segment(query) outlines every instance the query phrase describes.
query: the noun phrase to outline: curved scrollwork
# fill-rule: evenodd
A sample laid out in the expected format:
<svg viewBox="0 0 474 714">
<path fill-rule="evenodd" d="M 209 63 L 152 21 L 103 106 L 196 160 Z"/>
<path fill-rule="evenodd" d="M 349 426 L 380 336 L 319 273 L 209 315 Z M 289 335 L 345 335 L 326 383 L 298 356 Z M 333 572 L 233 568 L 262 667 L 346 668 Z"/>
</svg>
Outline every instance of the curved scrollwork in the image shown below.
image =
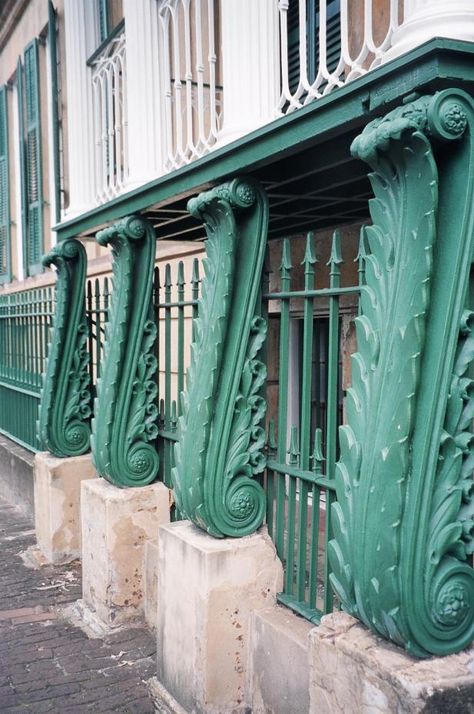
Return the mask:
<svg viewBox="0 0 474 714">
<path fill-rule="evenodd" d="M 382 635 L 402 645 L 418 656 L 450 654 L 468 645 L 474 637 L 474 571 L 466 561 L 473 550 L 473 481 L 474 451 L 472 431 L 474 385 L 467 373 L 474 356 L 473 315 L 465 310 L 474 244 L 473 205 L 473 147 L 474 107 L 471 98 L 460 90 L 448 90 L 421 98 L 370 124 L 352 146 L 354 155 L 368 162 L 375 172 L 370 176 L 375 196 L 370 205 L 373 226 L 367 229 L 370 249 L 366 264 L 367 285 L 361 289 L 361 315 L 357 320 L 358 351 L 353 357 L 353 375 L 347 401 L 347 425 L 340 428 L 341 458 L 336 470 L 337 502 L 333 506 L 334 539 L 329 543 L 333 586 L 346 609 Z M 446 141 L 454 141 L 446 152 Z"/>
<path fill-rule="evenodd" d="M 266 369 L 259 356 L 266 334 L 266 321 L 255 313 L 263 265 L 268 223 L 268 209 L 266 197 L 257 184 L 243 179 L 236 179 L 190 200 L 188 207 L 190 212 L 204 223 L 207 233 L 205 269 L 186 390 L 182 395 L 182 415 L 179 420 L 179 440 L 175 448 L 176 465 L 172 473 L 177 503 L 182 513 L 200 527 L 215 537 L 246 535 L 256 530 L 262 523 L 265 510 L 264 491 L 253 477 L 265 469 L 264 432 L 261 425 L 266 411 L 266 403 L 260 392 L 266 377 Z"/>
<path fill-rule="evenodd" d="M 42 260 L 44 267 L 55 266 L 57 270 L 56 307 L 46 370 L 43 380 L 38 427 L 39 439 L 44 448 L 59 457 L 70 457 L 80 455 L 88 451 L 90 443 L 91 396 L 90 392 L 89 355 L 87 349 L 87 337 L 88 333 L 85 313 L 84 286 L 86 271 L 86 253 L 81 243 L 75 239 L 68 239 L 57 244 Z"/>
<path fill-rule="evenodd" d="M 99 245 L 112 247 L 113 263 L 113 292 L 105 334 L 104 354 L 101 375 L 98 381 L 93 424 L 92 445 L 93 460 L 99 474 L 117 486 L 142 486 L 154 481 L 158 472 L 159 458 L 153 443 L 158 433 L 158 410 L 156 405 L 157 387 L 155 376 L 157 361 L 154 350 L 157 332 L 152 305 L 152 285 L 156 238 L 152 225 L 138 216 L 131 216 L 96 234 Z"/>
</svg>

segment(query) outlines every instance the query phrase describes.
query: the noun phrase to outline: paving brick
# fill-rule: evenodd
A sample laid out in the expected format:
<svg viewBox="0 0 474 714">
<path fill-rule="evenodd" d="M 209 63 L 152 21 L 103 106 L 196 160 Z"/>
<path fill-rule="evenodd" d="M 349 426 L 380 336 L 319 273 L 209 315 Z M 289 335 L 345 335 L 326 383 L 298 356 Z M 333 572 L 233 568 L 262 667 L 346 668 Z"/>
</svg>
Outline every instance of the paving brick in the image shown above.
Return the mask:
<svg viewBox="0 0 474 714">
<path fill-rule="evenodd" d="M 113 711 L 125 714 L 154 714 L 154 706 L 143 680 L 155 674 L 155 656 L 154 638 L 146 629 L 138 627 L 120 631 L 101 639 L 88 639 L 83 631 L 57 617 L 56 608 L 81 597 L 81 575 L 79 562 L 62 566 L 46 566 L 36 570 L 25 566 L 18 553 L 34 543 L 34 535 L 30 522 L 0 499 L 0 714 L 26 713 L 77 714 Z"/>
</svg>

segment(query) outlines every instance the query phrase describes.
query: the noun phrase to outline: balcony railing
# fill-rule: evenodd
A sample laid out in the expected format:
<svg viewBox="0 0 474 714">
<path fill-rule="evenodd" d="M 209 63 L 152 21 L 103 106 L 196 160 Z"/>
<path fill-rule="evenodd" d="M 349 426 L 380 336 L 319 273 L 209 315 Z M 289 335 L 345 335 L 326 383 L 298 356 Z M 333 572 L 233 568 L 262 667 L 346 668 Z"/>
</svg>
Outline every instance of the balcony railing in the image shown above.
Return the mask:
<svg viewBox="0 0 474 714">
<path fill-rule="evenodd" d="M 84 194 L 83 184 L 94 187 L 89 200 L 103 203 L 128 190 L 202 157 L 216 146 L 237 139 L 283 115 L 293 112 L 362 76 L 399 53 L 400 38 L 410 25 L 409 3 L 398 0 L 266 0 L 239 4 L 230 0 L 157 0 L 144 8 L 128 4 L 124 21 L 89 60 L 89 80 L 92 84 L 93 127 L 89 131 L 87 157 L 79 155 L 75 162 L 86 166 L 77 177 L 78 194 Z M 71 154 L 81 138 L 78 126 L 76 143 L 70 135 Z M 95 154 L 92 161 L 90 135 L 94 136 Z"/>
<path fill-rule="evenodd" d="M 165 0 L 160 5 L 160 35 L 162 51 L 163 98 L 165 110 L 165 168 L 170 170 L 193 160 L 208 152 L 217 139 L 221 121 L 222 86 L 218 84 L 219 68 L 218 50 L 219 46 L 219 24 L 218 3 L 214 0 Z"/>
<path fill-rule="evenodd" d="M 98 55 L 91 60 L 92 74 L 94 117 L 95 171 L 96 201 L 102 202 L 112 198 L 121 192 L 126 182 L 128 175 L 127 128 L 126 103 L 126 42 L 125 31 L 122 24 L 120 32 L 112 37 Z"/>
<path fill-rule="evenodd" d="M 353 2 L 346 0 L 279 0 L 281 72 L 281 92 L 278 110 L 284 114 L 299 108 L 373 69 L 381 63 L 384 55 L 391 45 L 392 36 L 399 23 L 399 0 L 388 0 L 378 3 L 368 0 Z"/>
</svg>

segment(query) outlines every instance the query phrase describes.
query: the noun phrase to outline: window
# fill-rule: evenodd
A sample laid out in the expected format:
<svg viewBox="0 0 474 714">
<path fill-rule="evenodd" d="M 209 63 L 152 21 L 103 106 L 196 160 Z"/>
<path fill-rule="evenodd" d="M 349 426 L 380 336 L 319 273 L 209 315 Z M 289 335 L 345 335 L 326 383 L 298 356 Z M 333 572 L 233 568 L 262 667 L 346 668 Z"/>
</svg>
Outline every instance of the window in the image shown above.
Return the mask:
<svg viewBox="0 0 474 714">
<path fill-rule="evenodd" d="M 0 283 L 8 282 L 11 278 L 10 241 L 10 208 L 9 203 L 10 199 L 9 186 L 8 132 L 7 109 L 7 89 L 5 85 L 0 88 Z"/>
</svg>

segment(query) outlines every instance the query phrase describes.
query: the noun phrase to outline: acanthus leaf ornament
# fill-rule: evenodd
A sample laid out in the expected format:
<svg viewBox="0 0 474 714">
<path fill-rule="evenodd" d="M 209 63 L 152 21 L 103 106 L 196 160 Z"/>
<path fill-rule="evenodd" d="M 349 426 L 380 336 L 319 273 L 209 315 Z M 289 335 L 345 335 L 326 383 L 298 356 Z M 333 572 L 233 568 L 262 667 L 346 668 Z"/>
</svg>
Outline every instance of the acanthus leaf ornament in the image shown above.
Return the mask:
<svg viewBox="0 0 474 714">
<path fill-rule="evenodd" d="M 158 473 L 159 459 L 154 443 L 158 433 L 157 385 L 155 375 L 157 368 L 155 345 L 157 333 L 152 304 L 152 286 L 156 240 L 154 229 L 148 221 L 138 216 L 131 216 L 96 234 L 99 245 L 111 245 L 113 258 L 113 292 L 105 334 L 104 354 L 101 375 L 98 381 L 93 424 L 92 445 L 93 460 L 100 476 L 121 487 L 146 485 L 153 481 Z"/>
<path fill-rule="evenodd" d="M 191 214 L 203 221 L 207 234 L 205 268 L 186 389 L 182 396 L 182 415 L 179 420 L 179 439 L 175 448 L 176 465 L 172 474 L 177 504 L 182 514 L 215 537 L 240 536 L 254 532 L 262 523 L 265 510 L 265 496 L 261 486 L 253 477 L 265 469 L 263 420 L 266 412 L 266 403 L 260 392 L 266 377 L 266 367 L 259 357 L 266 335 L 266 321 L 256 313 L 267 236 L 268 208 L 266 197 L 259 185 L 249 180 L 239 178 L 202 194 L 188 203 Z"/>
<path fill-rule="evenodd" d="M 419 656 L 451 654 L 470 644 L 474 636 L 474 571 L 465 559 L 472 550 L 473 388 L 467 373 L 473 357 L 472 316 L 466 307 L 474 239 L 474 154 L 473 150 L 474 106 L 471 97 L 459 90 L 446 90 L 433 96 L 422 97 L 371 123 L 353 143 L 353 154 L 370 163 L 375 197 L 370 204 L 373 226 L 366 229 L 371 253 L 366 257 L 366 285 L 361 290 L 361 314 L 357 319 L 358 352 L 353 356 L 353 377 L 347 400 L 347 424 L 340 429 L 341 457 L 336 469 L 337 501 L 333 506 L 334 539 L 330 543 L 331 581 L 345 609 L 361 619 L 369 627 Z"/>
<path fill-rule="evenodd" d="M 91 394 L 87 342 L 88 332 L 85 310 L 84 289 L 87 260 L 84 247 L 78 240 L 71 238 L 57 244 L 42 260 L 44 267 L 56 266 L 57 271 L 56 304 L 46 369 L 43 379 L 38 426 L 38 435 L 41 445 L 57 457 L 69 457 L 81 455 L 90 449 Z"/>
</svg>

